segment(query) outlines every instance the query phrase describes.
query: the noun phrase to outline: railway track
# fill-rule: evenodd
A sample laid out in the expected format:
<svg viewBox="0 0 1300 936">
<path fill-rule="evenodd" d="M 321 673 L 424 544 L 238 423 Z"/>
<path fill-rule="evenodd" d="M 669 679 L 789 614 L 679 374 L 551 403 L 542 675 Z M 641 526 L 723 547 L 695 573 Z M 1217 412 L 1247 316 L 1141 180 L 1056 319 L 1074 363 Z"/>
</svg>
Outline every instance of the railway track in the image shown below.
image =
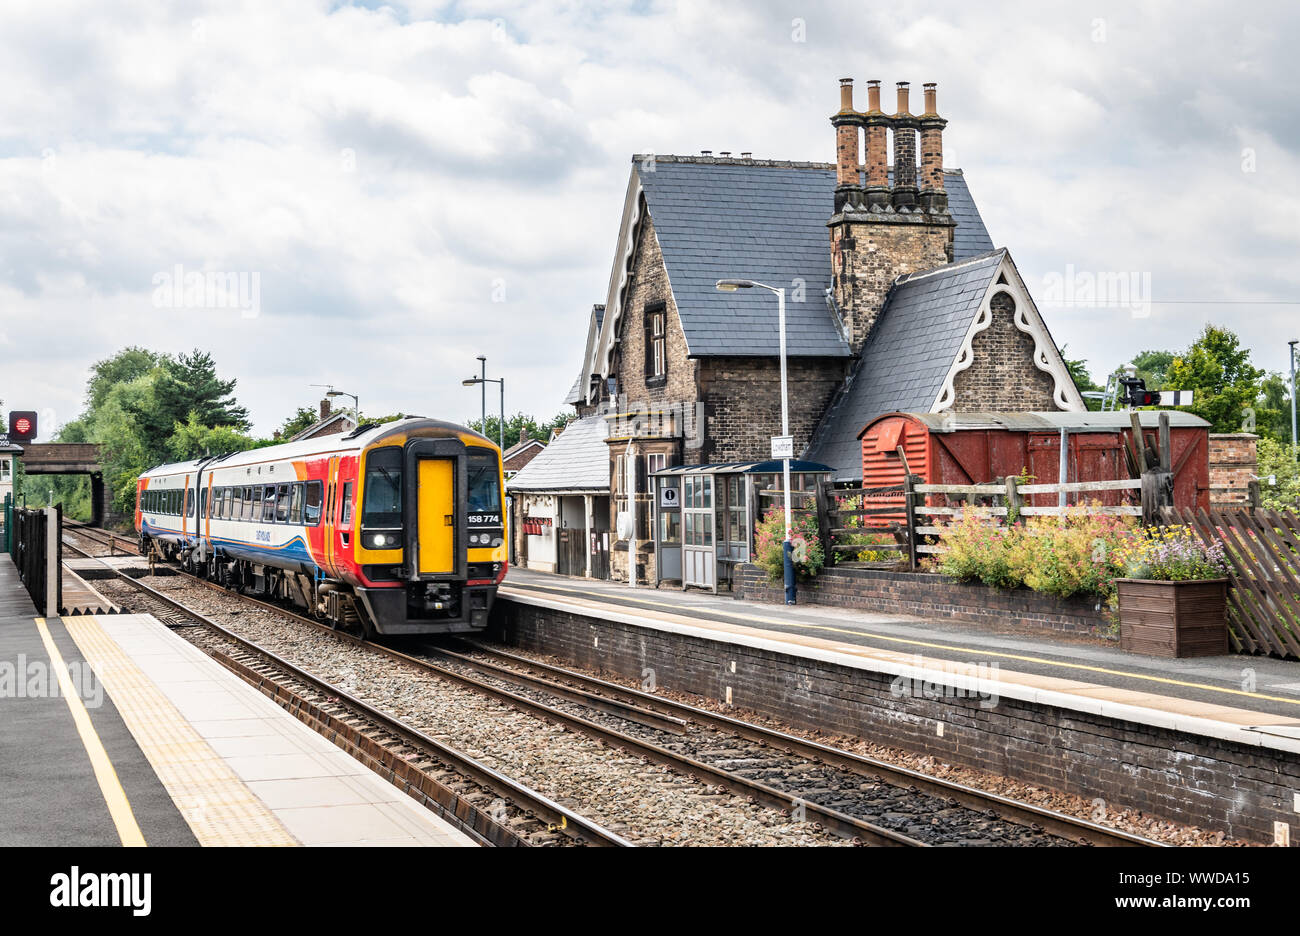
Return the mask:
<svg viewBox="0 0 1300 936">
<path fill-rule="evenodd" d="M 561 845 L 630 846 L 630 841 L 328 682 L 116 568 L 116 578 L 128 584 L 140 595 L 142 607 L 169 627 L 204 629 L 207 633 L 192 642 L 300 719 L 483 845 L 504 846 Z M 65 538 L 65 546 L 89 558 L 97 558 Z"/>
<path fill-rule="evenodd" d="M 854 842 L 890 846 L 960 845 L 1107 846 L 1153 846 L 1159 843 L 1090 822 L 811 741 L 472 642 L 457 643 L 468 653 L 426 643 L 413 654 L 346 634 L 273 604 L 229 592 L 211 583 L 193 579 L 210 588 L 323 631 L 339 641 L 373 652 L 488 696 L 554 724 L 558 724 L 714 787 L 796 816 Z"/>
</svg>

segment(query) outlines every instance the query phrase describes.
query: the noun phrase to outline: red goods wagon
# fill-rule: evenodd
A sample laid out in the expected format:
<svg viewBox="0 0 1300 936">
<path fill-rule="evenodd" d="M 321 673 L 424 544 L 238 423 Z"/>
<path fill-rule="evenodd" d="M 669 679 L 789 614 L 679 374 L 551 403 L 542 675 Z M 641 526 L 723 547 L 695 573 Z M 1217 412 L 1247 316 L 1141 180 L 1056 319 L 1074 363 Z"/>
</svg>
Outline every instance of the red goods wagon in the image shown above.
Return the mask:
<svg viewBox="0 0 1300 936">
<path fill-rule="evenodd" d="M 1067 441 L 1067 482 L 1084 482 L 1136 478 L 1127 449 L 1132 434 L 1130 412 L 1057 412 L 890 413 L 876 418 L 861 431 L 864 488 L 901 485 L 908 470 L 928 484 L 972 484 L 1001 482 L 1004 478 L 1029 473 L 1037 484 L 1059 482 L 1061 432 L 1065 429 Z M 1209 508 L 1209 422 L 1186 412 L 1169 411 L 1175 506 Z M 1158 428 L 1159 411 L 1138 411 L 1147 447 L 1154 446 Z M 1081 496 L 1110 504 L 1136 500 L 1136 492 L 1109 491 Z M 1036 506 L 1055 506 L 1057 494 L 1027 496 L 1026 503 Z M 897 499 L 901 508 L 901 495 L 886 495 L 872 499 L 885 505 Z"/>
</svg>

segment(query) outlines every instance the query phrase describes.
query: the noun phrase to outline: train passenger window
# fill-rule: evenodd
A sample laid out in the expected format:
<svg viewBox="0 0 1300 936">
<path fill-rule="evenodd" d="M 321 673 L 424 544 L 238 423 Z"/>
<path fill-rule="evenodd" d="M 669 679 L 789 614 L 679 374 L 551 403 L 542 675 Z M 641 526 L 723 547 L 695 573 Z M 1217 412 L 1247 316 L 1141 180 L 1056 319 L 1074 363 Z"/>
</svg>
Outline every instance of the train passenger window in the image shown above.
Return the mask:
<svg viewBox="0 0 1300 936">
<path fill-rule="evenodd" d="M 289 523 L 301 526 L 302 520 L 303 492 L 303 484 L 300 482 L 292 485 L 290 506 L 289 513 Z"/>
<path fill-rule="evenodd" d="M 349 481 L 342 486 L 341 499 L 342 499 L 340 525 L 347 527 L 350 523 L 352 512 L 352 497 L 353 483 Z"/>
<path fill-rule="evenodd" d="M 239 487 L 232 488 L 232 503 L 231 518 L 237 520 L 242 519 L 243 513 L 243 499 L 242 497 L 243 489 Z"/>
<path fill-rule="evenodd" d="M 267 485 L 262 488 L 262 505 L 261 520 L 265 523 L 274 523 L 275 511 L 276 489 L 274 485 Z"/>
<path fill-rule="evenodd" d="M 189 488 L 184 492 L 185 508 L 184 512 L 187 517 L 194 517 L 195 495 L 194 489 Z"/>
<path fill-rule="evenodd" d="M 289 518 L 290 498 L 292 485 L 287 483 L 278 484 L 278 492 L 276 512 L 276 522 L 283 523 L 288 522 Z"/>
<path fill-rule="evenodd" d="M 243 520 L 255 520 L 258 505 L 254 487 L 246 487 L 243 489 L 244 505 Z"/>
<path fill-rule="evenodd" d="M 306 483 L 305 496 L 305 506 L 304 519 L 307 526 L 315 526 L 320 522 L 322 499 L 322 483 L 318 481 L 311 481 Z"/>
<path fill-rule="evenodd" d="M 228 487 L 223 489 L 222 510 L 222 519 L 230 519 L 233 515 L 232 511 L 233 507 L 233 489 Z"/>
</svg>

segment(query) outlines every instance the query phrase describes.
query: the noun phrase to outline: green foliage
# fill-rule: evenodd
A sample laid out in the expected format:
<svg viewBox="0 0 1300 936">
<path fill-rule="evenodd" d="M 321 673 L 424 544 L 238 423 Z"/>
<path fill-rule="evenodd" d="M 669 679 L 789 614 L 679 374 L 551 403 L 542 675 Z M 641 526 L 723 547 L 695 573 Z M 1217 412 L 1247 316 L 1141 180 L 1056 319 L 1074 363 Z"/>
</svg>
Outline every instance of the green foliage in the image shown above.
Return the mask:
<svg viewBox="0 0 1300 936">
<path fill-rule="evenodd" d="M 1264 372 L 1250 365 L 1250 351 L 1242 346 L 1234 332 L 1209 324 L 1188 350 L 1170 364 L 1166 377 L 1167 386 L 1172 389 L 1189 389 L 1194 392 L 1193 405 L 1185 408 L 1209 421 L 1214 432 L 1240 432 L 1247 409 L 1252 409 L 1259 395 Z"/>
<path fill-rule="evenodd" d="M 962 580 L 977 580 L 994 588 L 1010 589 L 1022 586 L 1062 598 L 1088 594 L 1109 601 L 1114 592 L 1113 579 L 1123 576 L 1125 550 L 1135 537 L 1135 523 L 1128 518 L 1096 515 L 1083 505 L 1069 508 L 1064 517 L 1033 517 L 1023 524 L 1000 525 L 996 517 L 978 508 L 968 508 L 957 522 L 946 524 L 940 540 L 941 552 L 926 564 L 929 568 Z"/>
<path fill-rule="evenodd" d="M 1164 389 L 1167 385 L 1167 377 L 1169 369 L 1177 356 L 1173 351 L 1155 350 L 1140 351 L 1131 361 L 1136 370 L 1135 376 L 1144 379 L 1149 389 Z M 1187 389 L 1179 387 L 1174 389 Z"/>
<path fill-rule="evenodd" d="M 1224 542 L 1216 542 L 1208 546 L 1188 526 L 1172 526 L 1145 529 L 1124 552 L 1125 576 L 1132 578 L 1165 581 L 1188 581 L 1221 578 L 1227 575 L 1227 565 Z"/>
<path fill-rule="evenodd" d="M 285 420 L 277 431 L 278 439 L 282 441 L 286 441 L 319 421 L 319 411 L 312 407 L 303 407 L 299 406 L 293 416 Z"/>
<path fill-rule="evenodd" d="M 1281 442 L 1262 436 L 1257 443 L 1257 473 L 1260 477 L 1261 506 L 1266 509 L 1300 511 L 1300 466 L 1289 442 Z M 1277 483 L 1270 485 L 1268 479 L 1272 475 Z"/>
<path fill-rule="evenodd" d="M 532 416 L 519 412 L 506 418 L 504 437 L 504 447 L 508 449 L 519 442 L 521 430 L 527 428 L 530 437 L 547 443 L 553 430 L 563 428 L 572 417 L 563 413 L 557 415 L 549 420 L 538 420 Z M 498 433 L 501 420 L 499 415 L 488 415 L 484 429 L 483 420 L 476 418 L 464 423 L 467 427 L 481 433 L 495 443 L 498 439 Z"/>
<path fill-rule="evenodd" d="M 237 404 L 232 394 L 237 381 L 219 379 L 212 358 L 206 353 L 196 349 L 191 355 L 180 354 L 177 358 L 163 357 L 159 365 L 152 370 L 152 393 L 147 405 L 132 406 L 129 411 L 139 430 L 141 442 L 149 456 L 160 463 L 170 457 L 169 441 L 177 424 L 187 423 L 192 412 L 203 426 L 229 426 L 242 430 L 248 429 L 247 410 Z M 130 355 L 139 349 L 129 349 L 122 354 Z"/>
<path fill-rule="evenodd" d="M 200 422 L 197 412 L 191 412 L 185 424 L 178 423 L 168 442 L 168 446 L 172 460 L 185 461 L 209 455 L 216 455 L 247 450 L 256 446 L 255 440 L 228 426 L 209 427 Z"/>
<path fill-rule="evenodd" d="M 1060 349 L 1065 364 L 1076 387 L 1080 393 L 1095 391 L 1103 391 L 1105 387 L 1095 383 L 1087 368 L 1087 361 L 1083 359 L 1072 360 L 1064 357 L 1065 347 Z M 1101 409 L 1102 401 L 1085 397 L 1084 401 L 1089 410 L 1097 411 Z"/>
<path fill-rule="evenodd" d="M 785 537 L 785 516 L 783 507 L 773 507 L 765 514 L 756 529 L 753 563 L 766 571 L 770 582 L 781 584 L 784 580 L 784 557 L 782 545 Z M 814 578 L 823 568 L 825 559 L 824 549 L 819 536 L 816 517 L 808 514 L 795 513 L 792 517 L 792 538 L 795 548 L 793 559 L 797 576 L 802 579 Z"/>
<path fill-rule="evenodd" d="M 1290 441 L 1291 437 L 1290 406 L 1291 408 L 1289 378 L 1277 373 L 1270 373 L 1261 382 L 1259 395 L 1254 406 L 1255 412 L 1255 427 L 1253 431 L 1262 436 L 1281 441 Z"/>
</svg>

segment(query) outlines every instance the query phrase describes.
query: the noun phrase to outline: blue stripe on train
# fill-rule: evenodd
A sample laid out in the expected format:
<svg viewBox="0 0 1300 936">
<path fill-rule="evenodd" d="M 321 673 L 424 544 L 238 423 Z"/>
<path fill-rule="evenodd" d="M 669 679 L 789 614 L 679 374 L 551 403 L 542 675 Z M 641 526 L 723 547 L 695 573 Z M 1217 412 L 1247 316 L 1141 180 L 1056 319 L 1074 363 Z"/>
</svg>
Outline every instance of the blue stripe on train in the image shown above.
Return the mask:
<svg viewBox="0 0 1300 936">
<path fill-rule="evenodd" d="M 303 537 L 299 535 L 282 546 L 277 547 L 222 537 L 213 536 L 210 541 L 224 553 L 233 558 L 279 566 L 297 568 L 305 564 L 314 572 L 319 570 Z M 171 530 L 142 521 L 143 532 L 156 536 L 165 535 L 190 542 L 202 538 L 192 534 L 183 535 L 177 530 Z"/>
</svg>

